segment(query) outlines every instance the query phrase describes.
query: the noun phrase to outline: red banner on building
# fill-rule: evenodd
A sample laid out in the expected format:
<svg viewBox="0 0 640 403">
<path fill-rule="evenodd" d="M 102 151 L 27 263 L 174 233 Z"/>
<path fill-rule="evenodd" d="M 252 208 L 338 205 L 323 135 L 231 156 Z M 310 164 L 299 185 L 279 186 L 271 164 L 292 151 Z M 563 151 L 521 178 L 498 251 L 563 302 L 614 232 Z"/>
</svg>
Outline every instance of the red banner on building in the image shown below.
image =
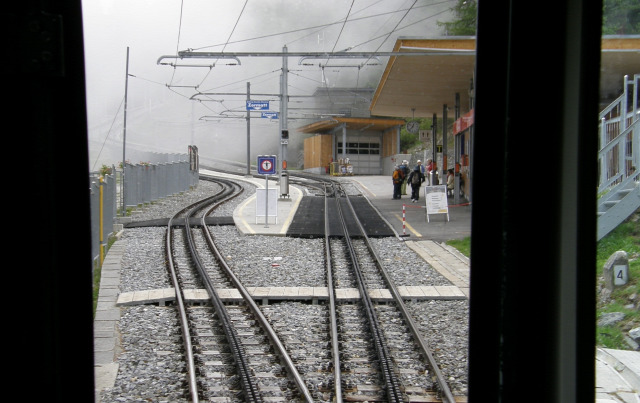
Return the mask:
<svg viewBox="0 0 640 403">
<path fill-rule="evenodd" d="M 454 135 L 459 133 L 465 130 L 474 124 L 474 110 L 471 110 L 466 114 L 462 117 L 455 121 L 453 125 L 453 133 Z"/>
</svg>

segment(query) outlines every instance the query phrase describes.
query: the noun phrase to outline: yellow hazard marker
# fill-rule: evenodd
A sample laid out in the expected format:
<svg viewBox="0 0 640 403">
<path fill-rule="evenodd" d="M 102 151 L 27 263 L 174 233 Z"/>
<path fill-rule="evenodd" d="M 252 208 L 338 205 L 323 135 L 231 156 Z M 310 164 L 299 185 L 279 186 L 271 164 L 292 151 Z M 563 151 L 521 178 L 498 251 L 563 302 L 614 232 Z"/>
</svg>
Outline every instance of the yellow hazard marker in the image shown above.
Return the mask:
<svg viewBox="0 0 640 403">
<path fill-rule="evenodd" d="M 406 221 L 402 220 L 404 219 L 397 214 L 394 214 L 394 215 L 397 219 L 403 223 L 403 225 L 417 237 L 422 237 L 422 235 L 418 232 L 410 225 L 406 223 Z"/>
</svg>

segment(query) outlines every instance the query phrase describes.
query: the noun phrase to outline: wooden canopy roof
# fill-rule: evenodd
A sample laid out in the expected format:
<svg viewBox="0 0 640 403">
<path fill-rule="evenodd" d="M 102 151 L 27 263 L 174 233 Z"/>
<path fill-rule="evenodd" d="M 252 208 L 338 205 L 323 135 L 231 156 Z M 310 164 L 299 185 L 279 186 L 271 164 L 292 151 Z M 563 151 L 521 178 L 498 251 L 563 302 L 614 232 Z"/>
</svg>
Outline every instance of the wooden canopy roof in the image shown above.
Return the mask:
<svg viewBox="0 0 640 403">
<path fill-rule="evenodd" d="M 455 104 L 455 93 L 459 94 L 462 113 L 469 110 L 469 97 L 475 70 L 475 56 L 476 42 L 475 37 L 443 37 L 430 39 L 399 38 L 394 47 L 394 52 L 428 52 L 432 54 L 423 56 L 394 56 L 390 57 L 370 106 L 370 111 L 373 116 L 417 117 L 432 117 L 434 113 L 441 117 L 445 103 L 451 109 Z M 640 74 L 640 35 L 630 36 L 604 36 L 602 42 L 600 90 L 602 103 L 609 103 L 622 93 L 623 76 Z"/>
</svg>

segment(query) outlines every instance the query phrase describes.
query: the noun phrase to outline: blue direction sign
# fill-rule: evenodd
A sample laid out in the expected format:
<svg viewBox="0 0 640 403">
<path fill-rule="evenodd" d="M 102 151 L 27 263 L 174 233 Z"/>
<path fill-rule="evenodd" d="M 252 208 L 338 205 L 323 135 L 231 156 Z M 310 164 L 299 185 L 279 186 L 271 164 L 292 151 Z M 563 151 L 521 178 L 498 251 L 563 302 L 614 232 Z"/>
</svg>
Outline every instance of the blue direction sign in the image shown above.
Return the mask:
<svg viewBox="0 0 640 403">
<path fill-rule="evenodd" d="M 258 156 L 258 164 L 257 162 L 258 170 L 258 174 L 265 175 L 272 175 L 276 174 L 276 156 Z"/>
<path fill-rule="evenodd" d="M 269 108 L 269 101 L 265 101 L 247 100 L 246 103 L 246 110 L 268 110 Z"/>
<path fill-rule="evenodd" d="M 279 118 L 278 113 L 279 112 L 262 112 L 261 116 L 262 118 L 277 119 Z"/>
</svg>

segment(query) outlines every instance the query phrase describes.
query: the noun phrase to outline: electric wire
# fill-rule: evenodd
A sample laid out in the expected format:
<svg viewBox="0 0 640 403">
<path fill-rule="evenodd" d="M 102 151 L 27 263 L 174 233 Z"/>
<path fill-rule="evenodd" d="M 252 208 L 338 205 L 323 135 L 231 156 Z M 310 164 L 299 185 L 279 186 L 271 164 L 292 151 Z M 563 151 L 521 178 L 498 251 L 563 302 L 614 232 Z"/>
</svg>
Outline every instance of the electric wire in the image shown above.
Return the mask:
<svg viewBox="0 0 640 403">
<path fill-rule="evenodd" d="M 235 23 L 233 28 L 226 41 L 223 47 L 222 51 L 223 53 L 225 49 L 234 33 L 241 18 L 244 13 L 244 11 L 249 0 L 245 0 L 245 2 Z M 199 85 L 202 85 L 203 83 L 209 75 L 213 69 L 209 69 L 209 70 L 205 76 L 204 76 Z M 219 59 L 216 59 L 213 64 L 215 65 L 216 63 Z M 178 54 L 178 52 L 175 53 Z"/>
<path fill-rule="evenodd" d="M 180 14 L 178 28 L 178 33 L 176 43 L 176 54 L 177 54 L 179 47 L 181 34 L 182 24 L 183 14 L 184 0 L 181 1 L 180 10 Z M 176 66 L 174 66 L 173 71 L 170 82 L 170 84 L 173 83 L 173 80 L 175 76 L 176 70 Z"/>
<path fill-rule="evenodd" d="M 349 19 L 349 16 L 353 7 L 355 0 L 352 0 L 351 6 L 350 7 L 347 13 L 347 15 L 344 19 L 342 26 L 334 43 L 331 53 L 333 53 L 334 52 L 341 35 L 343 31 L 345 26 Z M 329 99 L 329 102 L 331 102 L 331 97 L 330 93 L 327 87 L 327 95 Z M 328 64 L 330 57 L 330 55 L 327 59 L 326 64 Z M 325 88 L 327 84 L 325 80 Z"/>
<path fill-rule="evenodd" d="M 400 28 L 395 29 L 395 30 L 370 39 L 366 41 L 348 48 L 343 51 L 349 51 L 354 49 L 358 47 L 374 41 L 384 37 L 387 37 L 393 33 L 400 31 L 435 17 L 448 12 L 451 11 L 447 9 L 431 15 L 416 21 L 408 24 Z M 448 2 L 446 1 L 441 3 Z"/>
<path fill-rule="evenodd" d="M 411 7 L 403 9 L 361 17 L 349 19 L 354 2 L 351 4 L 347 18 L 331 23 L 277 33 L 250 38 L 231 42 L 231 38 L 241 17 L 246 9 L 247 1 L 245 2 L 232 31 L 228 37 L 224 44 L 211 45 L 198 48 L 196 50 L 212 47 L 223 46 L 223 52 L 229 44 L 232 44 L 260 39 L 275 36 L 279 36 L 311 29 L 317 29 L 329 27 L 330 25 L 342 24 L 341 34 L 347 22 L 351 22 L 388 15 L 392 15 L 400 12 L 404 12 L 403 17 L 393 30 L 387 33 L 346 49 L 349 50 L 383 37 L 387 38 L 377 47 L 378 51 L 391 34 L 399 30 L 404 29 L 415 24 L 409 24 L 401 28 L 398 28 L 399 23 L 405 18 L 409 12 L 418 8 L 429 7 L 450 2 L 453 0 L 445 0 L 445 1 L 423 6 L 415 7 L 416 0 Z M 447 11 L 445 11 L 435 14 L 420 20 L 420 22 Z M 200 86 L 210 74 L 210 70 L 201 81 Z M 374 5 L 369 5 L 363 9 L 355 12 L 357 14 Z M 337 39 L 334 45 L 334 51 L 337 43 Z M 377 1 L 375 4 L 381 3 Z M 190 50 L 195 50 L 191 48 Z"/>
<path fill-rule="evenodd" d="M 263 73 L 258 74 L 253 76 L 241 79 L 236 81 L 210 88 L 210 89 L 204 90 L 201 92 L 207 92 L 227 87 L 238 84 L 243 83 L 243 84 L 254 79 L 278 72 L 282 71 L 279 67 L 278 69 L 273 70 Z"/>
<path fill-rule="evenodd" d="M 282 36 L 303 31 L 326 28 L 335 25 L 341 24 L 345 21 L 342 19 L 334 22 L 296 29 L 258 36 L 243 39 L 224 43 L 210 45 L 194 48 L 188 48 L 187 51 L 195 51 L 223 46 L 230 44 L 235 44 L 269 38 L 278 36 Z M 409 9 L 400 9 L 382 13 L 361 17 L 351 19 L 350 22 L 356 22 L 396 13 L 406 12 Z M 416 7 L 414 9 L 433 6 L 454 1 L 455 0 L 445 0 L 445 1 L 438 3 Z M 287 43 L 293 43 L 292 41 Z"/>
<path fill-rule="evenodd" d="M 404 14 L 401 19 L 392 30 L 384 34 L 346 49 L 344 50 L 347 51 L 359 46 L 384 37 L 385 39 L 378 47 L 376 51 L 380 50 L 386 41 L 393 33 L 429 19 L 446 12 L 450 10 L 444 10 L 440 12 L 433 14 L 414 23 L 408 24 L 402 27 L 398 28 L 401 22 L 406 18 L 410 11 L 417 9 L 416 4 L 417 0 L 409 7 L 395 12 L 376 14 L 376 16 L 396 14 L 395 13 L 403 10 Z M 326 24 L 318 27 L 325 27 L 339 23 L 342 23 L 342 28 L 339 34 L 341 34 L 347 22 L 354 22 L 354 21 L 366 18 L 370 18 L 370 16 L 357 18 L 349 20 L 350 11 L 354 4 L 352 3 L 348 14 L 346 18 L 334 23 Z M 446 0 L 444 1 L 420 7 L 433 6 L 451 2 L 451 0 Z M 322 83 L 327 90 L 327 96 L 330 96 L 328 89 L 328 84 L 326 80 L 323 80 Z M 360 76 L 360 69 L 358 69 L 357 79 L 359 82 Z M 362 65 L 366 65 L 371 60 L 371 56 L 370 58 Z M 333 48 L 335 50 L 337 39 Z M 327 78 L 326 77 L 323 71 L 323 78 Z M 255 39 L 263 38 L 264 36 L 258 37 Z M 293 32 L 291 31 L 287 31 L 286 33 Z"/>
<path fill-rule="evenodd" d="M 379 51 L 380 49 L 388 39 L 391 35 L 393 33 L 394 33 L 400 24 L 407 16 L 411 10 L 415 5 L 417 1 L 418 0 L 414 0 L 413 4 L 411 6 L 405 13 L 402 18 L 398 22 L 392 31 L 388 33 L 388 34 L 384 40 L 380 44 L 376 49 L 375 52 Z M 365 63 L 367 63 L 371 58 L 370 56 Z"/>
<path fill-rule="evenodd" d="M 115 121 L 123 105 L 124 101 L 124 95 L 122 99 L 122 100 L 115 114 L 114 114 L 112 122 L 110 127 L 100 149 L 100 150 L 92 167 L 92 171 L 95 170 L 95 167 L 101 155 L 105 145 L 110 136 L 112 130 L 115 123 Z"/>
<path fill-rule="evenodd" d="M 277 36 L 281 36 L 313 29 L 317 31 L 334 25 L 341 24 L 341 29 L 334 43 L 332 53 L 336 49 L 338 42 L 344 31 L 347 24 L 383 16 L 391 16 L 400 12 L 404 13 L 401 19 L 391 31 L 345 49 L 347 51 L 379 39 L 385 38 L 375 51 L 378 51 L 393 33 L 402 30 L 448 11 L 446 10 L 433 14 L 416 22 L 399 27 L 400 23 L 405 19 L 410 12 L 418 8 L 429 7 L 453 1 L 449 0 L 427 5 L 416 6 L 417 0 L 410 7 L 392 11 L 359 17 L 354 16 L 373 6 L 382 2 L 382 0 L 351 13 L 356 1 L 352 1 L 346 17 L 335 22 L 271 34 L 233 41 L 231 39 L 235 32 L 240 20 L 245 13 L 248 0 L 246 0 L 240 12 L 232 30 L 223 44 L 205 46 L 196 49 L 203 49 L 212 47 L 223 46 L 223 52 L 228 45 L 257 40 Z M 204 91 L 198 90 L 211 73 L 210 68 L 198 85 L 184 87 L 191 88 L 198 92 L 205 92 L 246 82 L 261 76 L 266 76 L 275 72 L 279 72 L 281 69 L 273 70 L 244 79 L 220 85 Z M 177 65 L 174 70 L 169 84 L 164 84 L 138 77 L 140 79 L 165 86 L 171 91 L 180 96 L 193 100 L 190 96 L 184 95 L 173 88 Z M 179 49 L 181 35 L 183 28 L 183 1 L 181 1 L 180 17 L 176 49 Z M 319 82 L 327 91 L 327 96 L 330 96 L 327 79 Z M 215 113 L 215 109 L 200 102 L 207 110 Z M 360 67 L 358 67 L 356 79 L 357 86 L 360 79 Z M 319 81 L 297 74 L 292 74 L 312 81 L 317 82 Z M 295 40 L 288 42 L 292 43 L 311 34 L 306 34 Z M 354 91 L 354 96 L 358 96 Z M 364 65 L 369 61 L 371 56 Z"/>
<path fill-rule="evenodd" d="M 307 37 L 315 34 L 321 31 L 321 30 L 326 27 L 321 27 L 317 29 L 292 41 L 288 42 L 287 41 L 287 46 L 289 46 L 294 43 Z M 367 9 L 383 2 L 385 0 L 380 0 L 375 3 L 368 5 L 362 9 L 354 12 L 353 14 L 355 15 L 367 10 Z M 340 20 L 331 24 L 337 24 L 339 23 L 343 21 L 341 20 Z M 396 12 L 398 11 L 393 11 L 395 12 L 388 13 L 391 14 Z M 312 29 L 314 28 L 309 28 Z"/>
</svg>

